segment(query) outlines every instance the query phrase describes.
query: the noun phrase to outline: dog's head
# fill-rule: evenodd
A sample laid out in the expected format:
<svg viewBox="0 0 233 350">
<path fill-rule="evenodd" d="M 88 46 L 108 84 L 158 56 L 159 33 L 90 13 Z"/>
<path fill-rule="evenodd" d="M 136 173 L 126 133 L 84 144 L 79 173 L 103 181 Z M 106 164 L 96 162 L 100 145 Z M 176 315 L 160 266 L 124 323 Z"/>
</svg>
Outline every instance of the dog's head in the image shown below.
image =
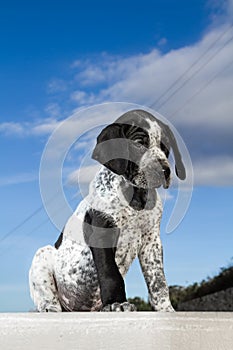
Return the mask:
<svg viewBox="0 0 233 350">
<path fill-rule="evenodd" d="M 172 148 L 175 160 L 175 170 L 177 175 L 180 179 L 184 180 L 186 176 L 185 170 L 177 144 L 174 135 L 169 126 L 157 119 L 151 114 L 142 110 L 133 110 L 124 114 L 113 123 L 103 129 L 97 139 L 97 143 L 92 155 L 92 158 L 96 160 L 118 175 L 122 175 L 125 179 L 137 187 L 146 188 L 159 188 L 162 184 L 164 188 L 169 188 L 171 177 L 171 172 L 168 157 Z"/>
</svg>

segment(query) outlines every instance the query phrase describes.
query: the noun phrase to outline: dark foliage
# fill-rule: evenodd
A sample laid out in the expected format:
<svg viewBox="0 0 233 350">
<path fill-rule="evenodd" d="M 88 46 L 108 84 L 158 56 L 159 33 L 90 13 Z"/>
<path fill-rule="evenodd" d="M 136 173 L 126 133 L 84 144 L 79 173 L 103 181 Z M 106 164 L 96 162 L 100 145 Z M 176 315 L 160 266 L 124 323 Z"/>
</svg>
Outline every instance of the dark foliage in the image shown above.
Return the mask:
<svg viewBox="0 0 233 350">
<path fill-rule="evenodd" d="M 178 303 L 191 300 L 197 298 L 223 290 L 233 287 L 233 265 L 225 268 L 221 268 L 220 273 L 212 278 L 208 277 L 200 283 L 195 283 L 187 287 L 177 286 L 170 286 L 169 289 L 170 297 L 172 304 L 176 310 Z"/>
<path fill-rule="evenodd" d="M 139 297 L 135 297 L 133 298 L 128 298 L 128 302 L 129 302 L 135 305 L 137 309 L 137 311 L 152 311 L 152 308 L 150 304 L 148 304 L 150 303 L 145 301 L 141 298 Z"/>
</svg>

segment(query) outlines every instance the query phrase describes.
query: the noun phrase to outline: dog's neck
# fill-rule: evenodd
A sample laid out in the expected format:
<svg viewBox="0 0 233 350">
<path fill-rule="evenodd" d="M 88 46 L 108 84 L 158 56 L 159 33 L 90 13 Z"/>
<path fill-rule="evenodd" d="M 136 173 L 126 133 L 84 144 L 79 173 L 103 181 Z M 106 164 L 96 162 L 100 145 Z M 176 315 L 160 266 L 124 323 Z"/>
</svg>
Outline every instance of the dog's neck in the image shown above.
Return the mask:
<svg viewBox="0 0 233 350">
<path fill-rule="evenodd" d="M 139 211 L 144 209 L 145 210 L 150 210 L 154 208 L 156 203 L 157 195 L 157 191 L 153 188 L 147 189 L 138 187 L 125 180 L 122 180 L 121 185 L 121 190 L 124 197 L 128 203 L 130 207 L 131 207 L 135 210 Z"/>
<path fill-rule="evenodd" d="M 134 185 L 128 181 L 122 176 L 117 175 L 107 168 L 103 166 L 100 170 L 98 174 L 98 179 L 95 185 L 101 191 L 102 195 L 110 192 L 111 194 L 116 193 L 120 189 L 124 198 L 130 207 L 137 211 L 146 210 L 150 210 L 154 208 L 156 204 L 157 196 L 156 189 L 152 188 L 148 189 L 138 187 Z"/>
</svg>

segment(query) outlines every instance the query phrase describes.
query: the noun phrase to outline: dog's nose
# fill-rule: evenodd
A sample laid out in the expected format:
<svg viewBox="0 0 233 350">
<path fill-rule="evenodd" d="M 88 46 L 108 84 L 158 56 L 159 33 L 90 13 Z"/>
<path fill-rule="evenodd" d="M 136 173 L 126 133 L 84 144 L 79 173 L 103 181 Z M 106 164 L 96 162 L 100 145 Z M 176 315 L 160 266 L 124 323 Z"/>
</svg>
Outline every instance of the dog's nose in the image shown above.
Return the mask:
<svg viewBox="0 0 233 350">
<path fill-rule="evenodd" d="M 167 166 L 163 166 L 163 172 L 166 180 L 169 179 L 171 172 L 170 168 Z"/>
<path fill-rule="evenodd" d="M 165 189 L 169 188 L 170 182 L 170 177 L 171 171 L 169 167 L 167 166 L 163 166 L 163 172 L 164 176 L 163 181 L 163 186 Z"/>
</svg>

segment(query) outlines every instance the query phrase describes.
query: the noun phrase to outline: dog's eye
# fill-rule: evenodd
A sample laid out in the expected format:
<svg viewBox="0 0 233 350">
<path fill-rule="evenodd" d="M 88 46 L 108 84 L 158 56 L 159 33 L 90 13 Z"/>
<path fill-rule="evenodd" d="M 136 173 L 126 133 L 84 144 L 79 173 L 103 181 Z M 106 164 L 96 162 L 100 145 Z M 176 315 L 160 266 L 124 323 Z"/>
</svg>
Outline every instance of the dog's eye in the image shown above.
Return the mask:
<svg viewBox="0 0 233 350">
<path fill-rule="evenodd" d="M 147 137 L 142 137 L 144 138 L 139 138 L 135 140 L 134 139 L 135 145 L 137 145 L 138 147 L 142 147 L 149 148 L 149 144 L 148 139 Z"/>
<path fill-rule="evenodd" d="M 136 147 L 141 148 L 145 147 L 144 142 L 143 144 L 143 140 L 133 140 Z"/>
<path fill-rule="evenodd" d="M 136 144 L 144 145 L 143 144 L 143 140 L 139 139 L 138 140 L 134 140 Z"/>
</svg>

